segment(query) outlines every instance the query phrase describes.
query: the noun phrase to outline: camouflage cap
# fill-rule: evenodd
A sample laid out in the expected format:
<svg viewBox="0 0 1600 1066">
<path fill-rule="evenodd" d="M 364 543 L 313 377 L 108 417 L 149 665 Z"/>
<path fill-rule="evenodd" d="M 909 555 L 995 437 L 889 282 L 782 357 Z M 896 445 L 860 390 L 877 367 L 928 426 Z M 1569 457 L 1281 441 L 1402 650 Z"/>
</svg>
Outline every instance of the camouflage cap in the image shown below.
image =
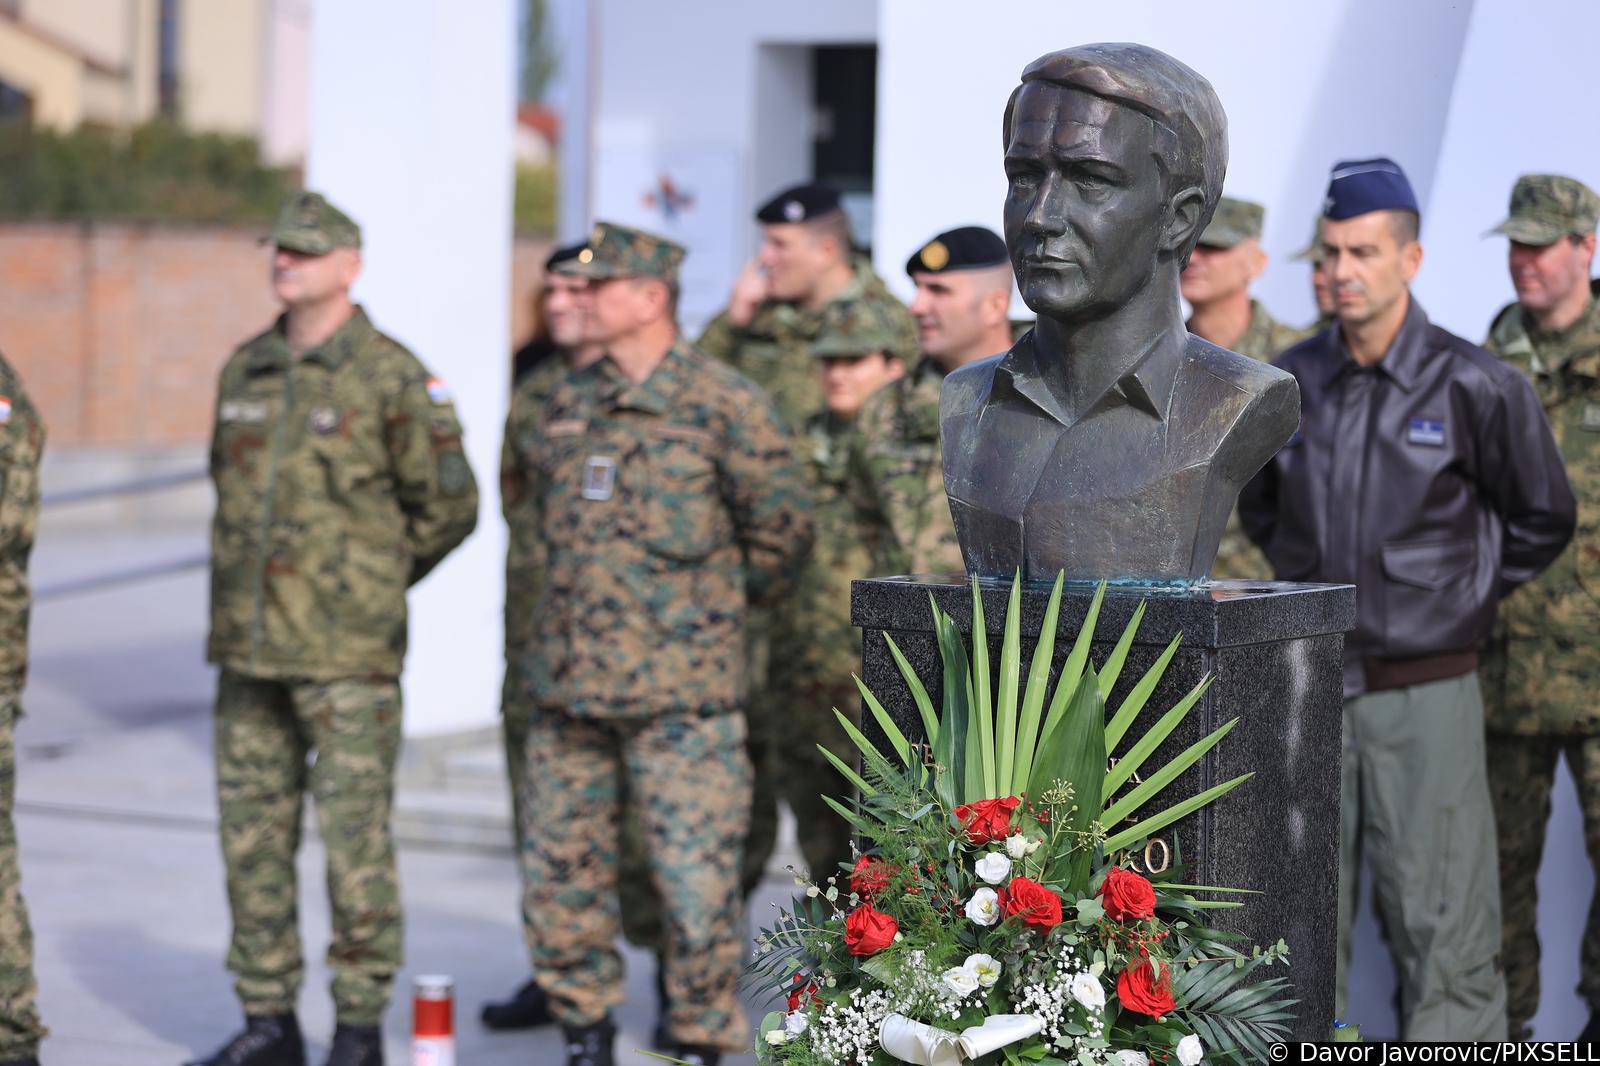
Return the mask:
<svg viewBox="0 0 1600 1066">
<path fill-rule="evenodd" d="M 1224 249 L 1231 248 L 1249 238 L 1259 239 L 1262 233 L 1265 209 L 1260 203 L 1223 196 L 1219 200 L 1210 222 L 1202 233 L 1197 243 L 1206 247 Z"/>
<path fill-rule="evenodd" d="M 564 265 L 563 273 L 598 279 L 630 277 L 655 277 L 674 284 L 678 281 L 678 270 L 686 254 L 682 246 L 661 236 L 642 230 L 602 221 L 596 221 L 587 244 L 578 253 L 575 261 Z"/>
<path fill-rule="evenodd" d="M 288 250 L 310 255 L 324 255 L 338 247 L 361 248 L 361 229 L 350 217 L 330 203 L 319 193 L 303 190 L 291 195 L 282 206 L 271 231 L 263 241 Z"/>
<path fill-rule="evenodd" d="M 1511 193 L 1508 218 L 1484 235 L 1502 234 L 1519 243 L 1538 246 L 1550 245 L 1566 236 L 1578 236 L 1594 232 L 1600 222 L 1600 197 L 1586 185 L 1574 178 L 1551 174 L 1527 174 L 1518 178 Z"/>
<path fill-rule="evenodd" d="M 1299 260 L 1305 260 L 1316 264 L 1321 262 L 1323 257 L 1321 238 L 1321 227 L 1322 219 L 1319 214 L 1313 221 L 1313 227 L 1309 243 L 1303 248 L 1293 254 L 1292 258 Z"/>
<path fill-rule="evenodd" d="M 880 352 L 909 362 L 915 356 L 907 331 L 891 317 L 891 305 L 880 301 L 868 300 L 836 300 L 826 306 L 818 336 L 811 349 L 816 358 L 853 357 Z"/>
</svg>

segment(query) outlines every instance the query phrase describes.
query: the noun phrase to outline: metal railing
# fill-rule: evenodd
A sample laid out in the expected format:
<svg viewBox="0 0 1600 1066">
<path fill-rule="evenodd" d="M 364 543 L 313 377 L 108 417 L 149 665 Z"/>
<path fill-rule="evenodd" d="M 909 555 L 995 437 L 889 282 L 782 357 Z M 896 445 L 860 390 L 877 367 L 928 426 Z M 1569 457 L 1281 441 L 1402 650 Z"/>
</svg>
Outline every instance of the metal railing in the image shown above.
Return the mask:
<svg viewBox="0 0 1600 1066">
<path fill-rule="evenodd" d="M 85 576 L 34 584 L 33 596 L 35 602 L 81 593 L 99 591 L 116 586 L 205 569 L 209 563 L 209 552 L 199 552 Z M 207 480 L 210 474 L 204 466 L 101 485 L 42 493 L 41 508 L 45 509 L 126 497 L 179 488 Z"/>
</svg>

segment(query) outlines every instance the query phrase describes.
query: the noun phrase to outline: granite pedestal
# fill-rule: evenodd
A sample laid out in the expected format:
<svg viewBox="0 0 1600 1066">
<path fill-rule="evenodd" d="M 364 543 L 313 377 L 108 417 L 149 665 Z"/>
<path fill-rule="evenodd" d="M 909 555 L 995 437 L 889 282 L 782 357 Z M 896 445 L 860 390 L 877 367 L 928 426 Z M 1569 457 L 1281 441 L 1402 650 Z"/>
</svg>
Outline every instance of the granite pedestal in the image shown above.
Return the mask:
<svg viewBox="0 0 1600 1066">
<path fill-rule="evenodd" d="M 1163 838 L 1134 859 L 1158 871 L 1176 853 L 1188 864 L 1187 882 L 1260 890 L 1241 909 L 1208 911 L 1213 926 L 1244 934 L 1264 947 L 1283 937 L 1291 948 L 1289 973 L 1299 1002 L 1293 1034 L 1296 1039 L 1326 1039 L 1334 1017 L 1340 781 L 1343 635 L 1355 622 L 1355 589 L 1348 585 L 1218 582 L 1191 589 L 1108 588 L 1100 613 L 1090 659 L 1099 667 L 1142 599 L 1147 606 L 1138 634 L 1108 705 L 1108 715 L 1178 633 L 1184 637 L 1160 684 L 1119 748 L 1130 744 L 1208 673 L 1216 678 L 1190 715 L 1146 765 L 1154 769 L 1232 717 L 1240 721 L 1221 743 L 1145 808 L 1145 816 L 1247 771 L 1256 777 L 1162 833 Z M 907 736 L 921 736 L 920 718 L 883 638 L 889 632 L 937 701 L 942 676 L 929 603 L 930 595 L 970 639 L 971 591 L 960 576 L 917 575 L 852 582 L 852 620 L 864 633 L 862 678 Z M 1072 647 L 1094 594 L 1093 585 L 1069 585 L 1064 593 L 1055 648 L 1057 671 Z M 1023 673 L 1025 677 L 1049 597 L 1049 587 L 1028 587 L 1022 597 Z M 993 660 L 997 664 L 1010 583 L 987 583 L 981 590 Z M 882 740 L 868 715 L 868 736 Z"/>
</svg>

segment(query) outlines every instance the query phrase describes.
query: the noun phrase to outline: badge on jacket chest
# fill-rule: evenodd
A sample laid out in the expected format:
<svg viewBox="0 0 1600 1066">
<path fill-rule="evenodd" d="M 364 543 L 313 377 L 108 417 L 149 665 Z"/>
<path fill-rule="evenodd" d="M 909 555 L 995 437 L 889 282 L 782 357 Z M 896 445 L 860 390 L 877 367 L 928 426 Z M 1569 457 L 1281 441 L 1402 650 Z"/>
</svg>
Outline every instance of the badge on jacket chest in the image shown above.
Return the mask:
<svg viewBox="0 0 1600 1066">
<path fill-rule="evenodd" d="M 1442 448 L 1445 444 L 1445 423 L 1443 419 L 1429 416 L 1416 416 L 1409 420 L 1407 434 L 1407 443 Z"/>
<path fill-rule="evenodd" d="M 614 491 L 615 477 L 615 462 L 612 458 L 604 456 L 589 456 L 584 462 L 581 493 L 583 499 L 603 501 L 611 499 Z"/>
</svg>

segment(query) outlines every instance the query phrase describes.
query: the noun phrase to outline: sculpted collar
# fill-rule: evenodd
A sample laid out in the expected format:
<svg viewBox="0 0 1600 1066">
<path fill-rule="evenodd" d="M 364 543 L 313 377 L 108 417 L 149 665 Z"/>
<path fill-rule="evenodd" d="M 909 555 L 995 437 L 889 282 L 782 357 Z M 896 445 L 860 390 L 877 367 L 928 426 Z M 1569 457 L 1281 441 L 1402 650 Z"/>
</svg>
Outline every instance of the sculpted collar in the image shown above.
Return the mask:
<svg viewBox="0 0 1600 1066">
<path fill-rule="evenodd" d="M 353 356 L 367 341 L 375 331 L 362 306 L 354 305 L 352 315 L 323 343 L 304 352 L 300 360 L 319 362 L 331 370 L 337 368 Z M 286 315 L 280 315 L 269 334 L 266 342 L 256 347 L 249 358 L 248 370 L 253 373 L 282 369 L 294 361 L 286 338 Z"/>
<path fill-rule="evenodd" d="M 1137 360 L 1081 413 L 1075 416 L 1049 387 L 1040 372 L 1035 344 L 1035 331 L 1030 330 L 1001 360 L 995 371 L 991 403 L 1013 396 L 1026 400 L 1064 427 L 1069 427 L 1084 419 L 1113 406 L 1124 405 L 1132 407 L 1159 421 L 1165 421 L 1188 337 L 1185 331 L 1166 331 L 1154 338 Z"/>
<path fill-rule="evenodd" d="M 1403 391 L 1410 392 L 1415 389 L 1425 353 L 1429 320 L 1415 297 L 1407 293 L 1408 306 L 1400 329 L 1388 350 L 1375 367 L 1396 383 Z M 1337 377 L 1360 369 L 1343 340 L 1342 330 L 1334 330 L 1331 334 L 1337 357 L 1333 376 Z"/>
<path fill-rule="evenodd" d="M 661 416 L 671 410 L 686 383 L 686 372 L 689 368 L 689 355 L 680 339 L 675 342 L 661 361 L 643 382 L 634 383 L 625 376 L 608 355 L 596 364 L 602 379 L 599 394 L 602 404 L 613 409 L 631 409 Z"/>
</svg>

